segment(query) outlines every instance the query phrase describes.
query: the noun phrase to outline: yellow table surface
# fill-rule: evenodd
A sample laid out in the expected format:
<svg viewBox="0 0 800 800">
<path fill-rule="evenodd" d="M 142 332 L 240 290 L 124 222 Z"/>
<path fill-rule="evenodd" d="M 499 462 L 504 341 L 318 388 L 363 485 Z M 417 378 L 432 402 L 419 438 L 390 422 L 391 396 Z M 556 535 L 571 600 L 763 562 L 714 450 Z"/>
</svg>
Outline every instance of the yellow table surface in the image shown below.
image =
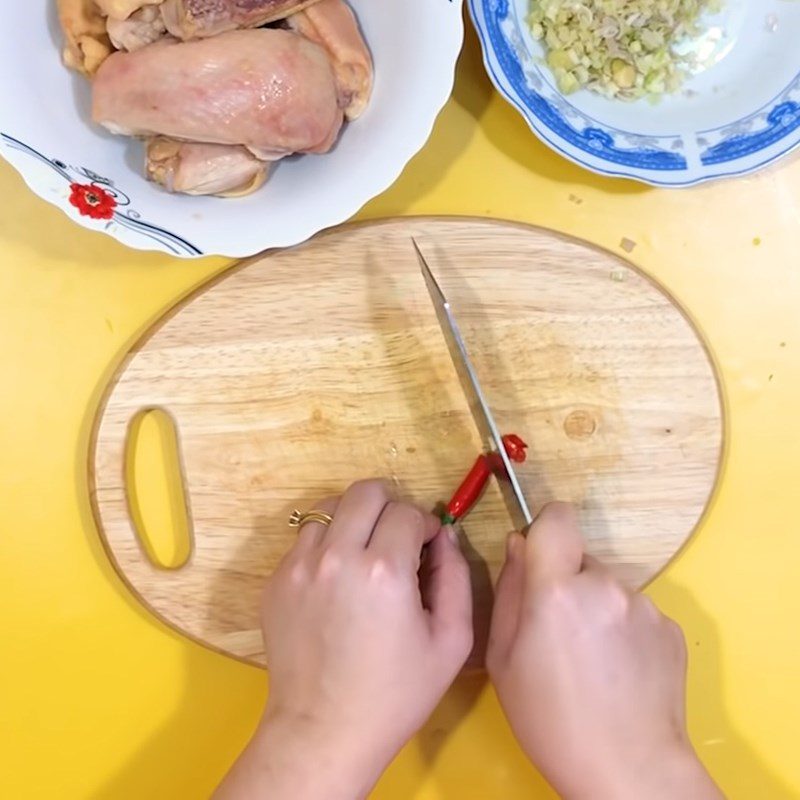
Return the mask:
<svg viewBox="0 0 800 800">
<path fill-rule="evenodd" d="M 0 165 L 0 665 L 0 798 L 205 798 L 248 737 L 263 706 L 266 674 L 190 643 L 149 616 L 123 586 L 104 554 L 90 511 L 86 485 L 90 427 L 103 387 L 131 341 L 181 295 L 229 265 L 223 258 L 188 262 L 126 249 L 103 235 L 85 231 L 29 192 L 15 172 Z M 723 383 L 727 417 L 725 466 L 711 509 L 690 545 L 647 591 L 684 626 L 690 651 L 689 712 L 691 735 L 703 760 L 731 798 L 770 800 L 800 796 L 800 491 L 800 258 L 800 161 L 792 158 L 756 177 L 683 191 L 664 191 L 593 176 L 548 151 L 491 88 L 482 71 L 475 37 L 469 33 L 454 93 L 429 143 L 393 188 L 362 211 L 362 219 L 402 214 L 470 214 L 522 220 L 558 229 L 618 251 L 623 236 L 638 244 L 630 257 L 678 298 L 696 321 L 713 351 Z M 553 796 L 520 754 L 483 678 L 459 682 L 421 735 L 407 747 L 376 790 L 376 798 L 487 800 Z"/>
</svg>

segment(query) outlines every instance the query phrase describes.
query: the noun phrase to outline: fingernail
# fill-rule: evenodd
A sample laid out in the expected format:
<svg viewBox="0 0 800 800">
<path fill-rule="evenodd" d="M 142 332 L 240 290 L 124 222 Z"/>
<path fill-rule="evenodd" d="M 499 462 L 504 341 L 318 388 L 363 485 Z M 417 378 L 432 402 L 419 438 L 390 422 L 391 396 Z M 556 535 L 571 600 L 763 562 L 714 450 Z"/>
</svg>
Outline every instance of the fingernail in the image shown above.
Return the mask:
<svg viewBox="0 0 800 800">
<path fill-rule="evenodd" d="M 456 531 L 453 526 L 447 526 L 446 529 L 447 536 L 451 543 L 458 546 L 458 536 Z"/>
</svg>

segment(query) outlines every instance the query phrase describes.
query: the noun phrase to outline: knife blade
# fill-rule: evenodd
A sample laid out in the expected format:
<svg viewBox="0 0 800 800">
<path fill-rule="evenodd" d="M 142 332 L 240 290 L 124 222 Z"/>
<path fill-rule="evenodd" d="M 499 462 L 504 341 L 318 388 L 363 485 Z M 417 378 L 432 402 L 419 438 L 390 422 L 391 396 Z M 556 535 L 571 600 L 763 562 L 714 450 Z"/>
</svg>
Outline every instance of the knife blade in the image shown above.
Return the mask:
<svg viewBox="0 0 800 800">
<path fill-rule="evenodd" d="M 502 442 L 502 438 L 484 394 L 449 302 L 429 267 L 416 241 L 412 239 L 424 280 L 433 304 L 440 327 L 475 422 L 485 447 L 500 456 L 507 478 L 499 481 L 509 513 L 517 529 L 521 531 L 530 526 L 533 519 L 514 467 Z"/>
</svg>

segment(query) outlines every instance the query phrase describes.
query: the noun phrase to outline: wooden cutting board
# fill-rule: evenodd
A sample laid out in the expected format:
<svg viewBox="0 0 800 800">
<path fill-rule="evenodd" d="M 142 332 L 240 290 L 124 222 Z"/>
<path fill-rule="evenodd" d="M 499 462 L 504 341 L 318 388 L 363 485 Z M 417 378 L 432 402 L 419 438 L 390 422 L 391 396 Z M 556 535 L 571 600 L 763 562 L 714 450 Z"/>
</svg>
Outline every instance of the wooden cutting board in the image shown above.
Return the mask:
<svg viewBox="0 0 800 800">
<path fill-rule="evenodd" d="M 119 573 L 145 605 L 170 625 L 209 647 L 257 664 L 265 663 L 257 612 L 262 583 L 291 545 L 295 534 L 285 524 L 293 507 L 305 509 L 363 476 L 386 476 L 406 495 L 427 508 L 448 498 L 482 447 L 420 274 L 410 237 L 415 236 L 453 305 L 501 430 L 521 434 L 531 444 L 529 462 L 519 468 L 521 481 L 534 509 L 555 498 L 578 502 L 590 549 L 631 586 L 641 586 L 661 570 L 688 539 L 708 504 L 720 465 L 723 429 L 718 383 L 704 342 L 672 298 L 620 257 L 548 231 L 504 222 L 458 218 L 418 218 L 339 228 L 291 250 L 264 255 L 233 269 L 170 311 L 132 350 L 119 371 L 97 416 L 92 469 L 93 495 L 101 537 Z M 171 571 L 151 563 L 132 523 L 126 476 L 126 444 L 132 420 L 145 408 L 164 408 L 176 425 L 191 527 L 192 549 L 186 566 Z M 478 639 L 474 660 L 480 662 L 491 605 L 491 584 L 502 562 L 509 517 L 494 485 L 464 525 L 464 544 L 473 568 Z"/>
</svg>

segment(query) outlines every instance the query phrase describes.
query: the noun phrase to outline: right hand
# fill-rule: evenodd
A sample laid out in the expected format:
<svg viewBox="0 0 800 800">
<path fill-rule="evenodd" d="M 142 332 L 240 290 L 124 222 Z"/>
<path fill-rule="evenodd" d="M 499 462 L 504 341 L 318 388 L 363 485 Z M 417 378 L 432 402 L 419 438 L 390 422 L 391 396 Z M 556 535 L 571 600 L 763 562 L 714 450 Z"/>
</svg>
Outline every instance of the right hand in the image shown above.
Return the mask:
<svg viewBox="0 0 800 800">
<path fill-rule="evenodd" d="M 721 794 L 698 762 L 689 742 L 685 722 L 686 648 L 680 626 L 662 615 L 646 596 L 625 590 L 598 561 L 586 556 L 574 509 L 567 504 L 554 504 L 544 508 L 526 538 L 514 533 L 509 540 L 507 560 L 499 581 L 487 657 L 488 668 L 500 700 L 523 750 L 563 797 L 620 800 L 674 798 L 720 798 Z"/>
</svg>

